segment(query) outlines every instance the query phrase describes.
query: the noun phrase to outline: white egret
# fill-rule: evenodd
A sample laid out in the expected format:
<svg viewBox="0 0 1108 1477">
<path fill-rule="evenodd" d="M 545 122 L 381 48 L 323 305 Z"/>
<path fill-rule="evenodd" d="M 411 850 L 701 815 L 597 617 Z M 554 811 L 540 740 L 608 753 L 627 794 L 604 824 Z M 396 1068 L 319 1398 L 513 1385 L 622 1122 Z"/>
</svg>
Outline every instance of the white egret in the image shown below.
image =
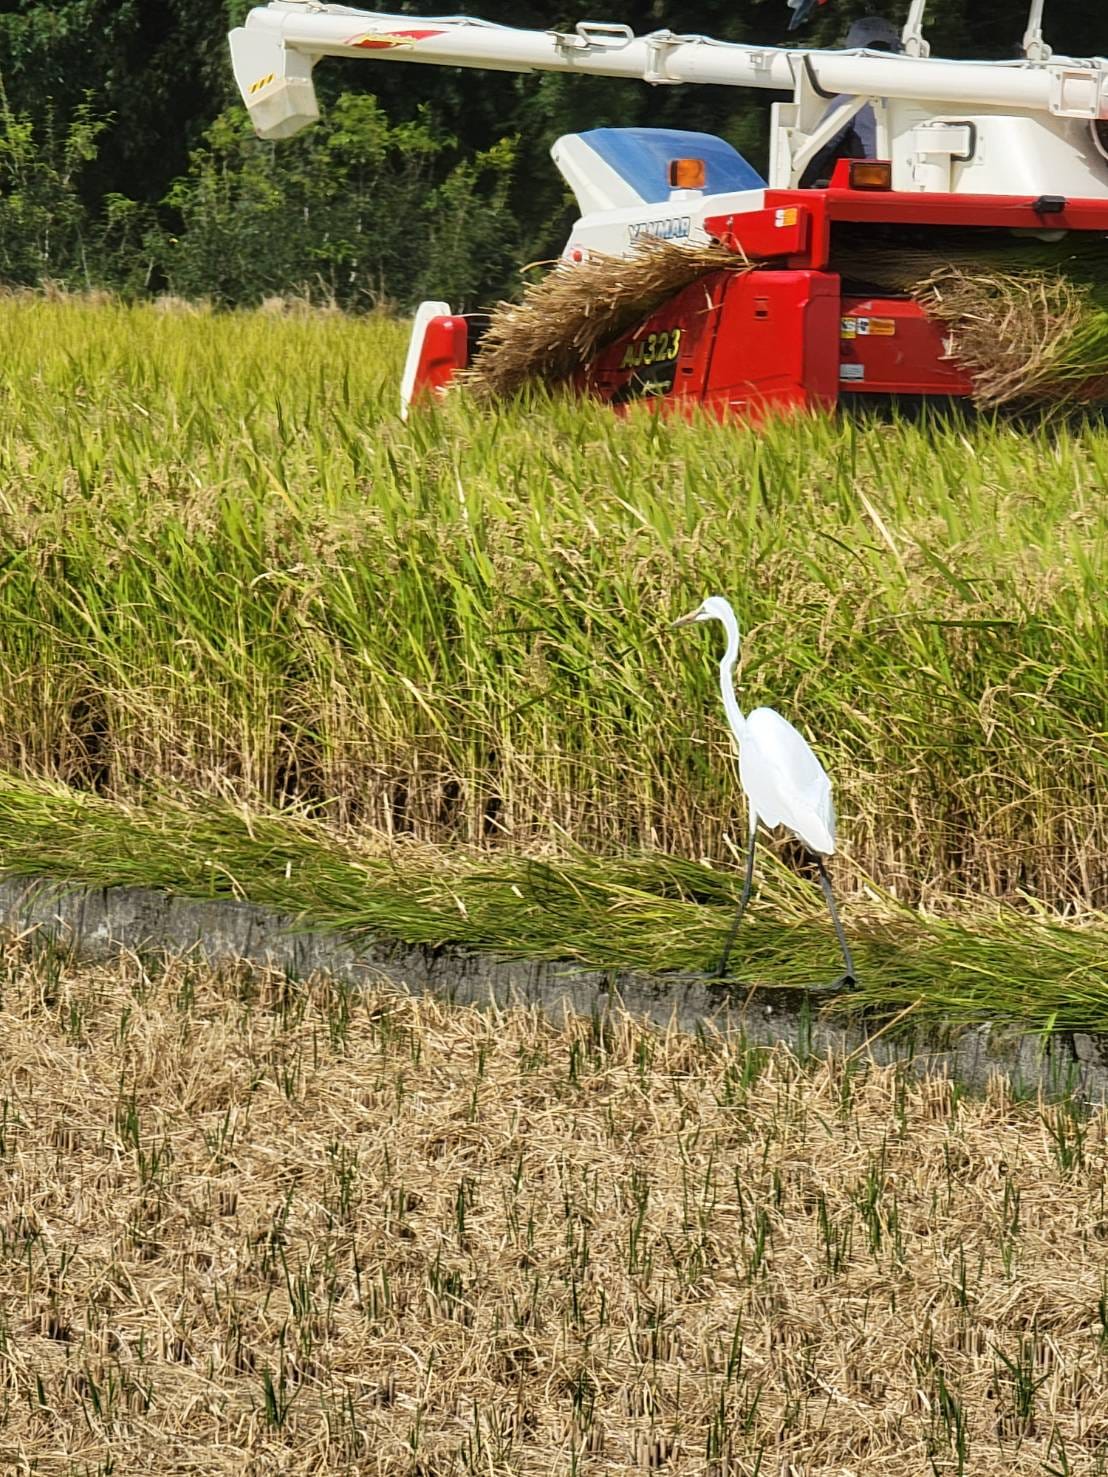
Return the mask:
<svg viewBox="0 0 1108 1477">
<path fill-rule="evenodd" d="M 744 716 L 736 696 L 732 675 L 741 645 L 738 621 L 728 599 L 711 595 L 693 612 L 673 623 L 675 627 L 719 619 L 727 633 L 727 646 L 719 667 L 722 702 L 738 751 L 740 781 L 748 803 L 749 841 L 744 885 L 736 917 L 728 936 L 717 973 L 723 975 L 751 892 L 758 821 L 770 829 L 784 825 L 815 857 L 821 884 L 844 958 L 845 972 L 839 983 L 849 985 L 855 982 L 854 964 L 835 905 L 825 860 L 835 852 L 835 818 L 830 779 L 804 737 L 774 709 L 758 708 Z"/>
</svg>

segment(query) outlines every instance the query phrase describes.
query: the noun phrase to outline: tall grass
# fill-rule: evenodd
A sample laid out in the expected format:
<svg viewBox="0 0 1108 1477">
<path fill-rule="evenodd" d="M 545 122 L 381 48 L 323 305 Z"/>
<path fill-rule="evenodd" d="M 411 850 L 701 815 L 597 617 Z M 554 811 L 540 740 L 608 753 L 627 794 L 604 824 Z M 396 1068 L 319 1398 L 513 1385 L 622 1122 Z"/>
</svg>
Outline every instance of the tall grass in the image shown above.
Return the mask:
<svg viewBox="0 0 1108 1477">
<path fill-rule="evenodd" d="M 843 847 L 861 875 L 904 900 L 1031 894 L 1057 910 L 1108 905 L 1108 618 L 1105 611 L 1107 434 L 1095 427 L 1027 429 L 988 421 L 910 425 L 817 419 L 753 428 L 671 420 L 552 399 L 482 413 L 461 401 L 398 423 L 393 389 L 403 332 L 387 322 L 190 315 L 15 299 L 0 306 L 6 349 L 0 452 L 0 767 L 132 802 L 167 790 L 194 803 L 217 798 L 264 808 L 294 805 L 340 833 L 552 854 L 571 845 L 725 859 L 743 821 L 716 689 L 717 640 L 711 631 L 669 633 L 667 623 L 712 590 L 731 594 L 744 620 L 743 702 L 776 705 L 811 736 L 836 783 Z"/>
</svg>

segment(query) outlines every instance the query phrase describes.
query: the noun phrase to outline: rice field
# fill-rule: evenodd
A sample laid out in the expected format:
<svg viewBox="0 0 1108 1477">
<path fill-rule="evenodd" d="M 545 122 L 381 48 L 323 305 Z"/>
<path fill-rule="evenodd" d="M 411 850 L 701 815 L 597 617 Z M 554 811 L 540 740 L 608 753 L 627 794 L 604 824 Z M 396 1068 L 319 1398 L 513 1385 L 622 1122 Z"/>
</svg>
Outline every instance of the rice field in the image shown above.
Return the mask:
<svg viewBox="0 0 1108 1477">
<path fill-rule="evenodd" d="M 1108 867 L 1106 618 L 1108 433 L 1098 424 L 814 419 L 754 428 L 673 421 L 541 397 L 513 406 L 479 409 L 461 398 L 401 425 L 394 413 L 401 326 L 325 315 L 240 314 L 12 297 L 0 302 L 6 352 L 0 418 L 0 863 L 9 871 L 258 897 L 338 926 L 595 962 L 701 969 L 713 960 L 735 892 L 735 844 L 746 828 L 716 685 L 717 635 L 667 627 L 711 591 L 729 593 L 743 620 L 742 701 L 776 705 L 810 736 L 835 782 L 842 845 L 834 876 L 877 997 L 974 1015 L 1006 1010 L 1039 1023 L 1104 1024 Z M 771 857 L 736 967 L 769 982 L 822 976 L 832 943 L 811 888 Z"/>
<path fill-rule="evenodd" d="M 420 1474 L 674 1473 L 704 1477 L 1092 1473 L 1108 1470 L 1108 1229 L 1103 1170 L 1107 1116 L 1063 1102 L 1015 1100 L 1001 1085 L 972 1100 L 948 1082 L 865 1068 L 863 1061 L 805 1062 L 729 1039 L 653 1031 L 620 1014 L 557 1023 L 524 1011 L 497 1013 L 240 969 L 213 972 L 186 958 L 132 957 L 94 968 L 23 941 L 0 954 L 0 1466 L 16 1474 Z"/>
<path fill-rule="evenodd" d="M 810 736 L 836 783 L 842 847 L 834 872 L 863 987 L 830 1007 L 954 1021 L 1004 1016 L 1039 1030 L 1105 1031 L 1108 1018 L 1108 615 L 1108 432 L 1096 422 L 809 420 L 754 428 L 611 414 L 554 397 L 480 408 L 461 396 L 402 425 L 393 411 L 404 330 L 389 321 L 0 298 L 0 872 L 254 900 L 338 931 L 599 966 L 699 973 L 715 960 L 739 890 L 736 844 L 746 828 L 717 693 L 713 632 L 668 630 L 708 592 L 730 594 L 743 620 L 742 701 L 776 705 Z M 0 1469 L 29 1475 L 351 1473 L 430 1477 L 668 1472 L 706 1477 L 1108 1473 L 1108 1229 L 1103 1170 L 1108 1111 L 992 1086 L 982 1099 L 855 1058 L 813 1061 L 715 1034 L 655 1030 L 618 1012 L 560 1022 L 153 954 L 92 967 L 31 938 L 0 941 Z M 734 964 L 743 983 L 810 985 L 838 971 L 819 893 L 780 845 L 766 848 Z"/>
</svg>

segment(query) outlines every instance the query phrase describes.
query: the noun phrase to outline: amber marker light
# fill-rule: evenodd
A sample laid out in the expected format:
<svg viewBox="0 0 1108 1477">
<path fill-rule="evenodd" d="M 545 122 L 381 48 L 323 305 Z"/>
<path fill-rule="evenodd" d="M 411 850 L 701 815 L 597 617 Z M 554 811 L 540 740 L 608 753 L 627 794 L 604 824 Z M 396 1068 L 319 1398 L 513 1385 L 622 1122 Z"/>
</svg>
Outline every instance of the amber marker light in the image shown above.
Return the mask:
<svg viewBox="0 0 1108 1477">
<path fill-rule="evenodd" d="M 857 190 L 892 190 L 892 167 L 890 161 L 854 160 L 849 163 L 849 188 Z"/>
<path fill-rule="evenodd" d="M 690 157 L 673 159 L 669 162 L 668 171 L 669 185 L 671 189 L 683 189 L 700 190 L 704 188 L 706 176 L 705 163 L 703 159 Z"/>
</svg>

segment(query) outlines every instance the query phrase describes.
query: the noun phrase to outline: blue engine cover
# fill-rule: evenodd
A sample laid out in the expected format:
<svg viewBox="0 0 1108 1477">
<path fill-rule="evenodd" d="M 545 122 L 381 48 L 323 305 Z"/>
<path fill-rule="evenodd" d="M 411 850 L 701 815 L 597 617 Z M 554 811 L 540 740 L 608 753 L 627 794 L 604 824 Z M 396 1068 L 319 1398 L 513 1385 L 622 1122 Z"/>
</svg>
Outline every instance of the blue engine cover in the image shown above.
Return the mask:
<svg viewBox="0 0 1108 1477">
<path fill-rule="evenodd" d="M 669 200 L 668 165 L 674 158 L 691 157 L 703 159 L 705 164 L 705 194 L 712 194 L 766 188 L 766 182 L 738 151 L 720 137 L 700 132 L 655 128 L 605 128 L 592 129 L 577 136 L 626 181 L 647 203 L 661 203 Z"/>
</svg>

